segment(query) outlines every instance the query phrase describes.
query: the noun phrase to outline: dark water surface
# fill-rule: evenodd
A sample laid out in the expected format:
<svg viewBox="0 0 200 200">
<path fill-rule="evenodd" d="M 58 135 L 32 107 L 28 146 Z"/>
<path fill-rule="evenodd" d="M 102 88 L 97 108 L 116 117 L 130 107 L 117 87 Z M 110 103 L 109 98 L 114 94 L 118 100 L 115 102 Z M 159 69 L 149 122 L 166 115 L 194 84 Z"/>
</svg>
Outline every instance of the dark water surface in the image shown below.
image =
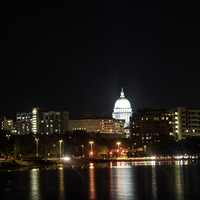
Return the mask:
<svg viewBox="0 0 200 200">
<path fill-rule="evenodd" d="M 36 169 L 12 171 L 0 171 L 0 200 L 13 200 L 17 199 L 24 200 L 62 200 L 67 199 L 76 200 L 80 199 L 93 200 L 97 199 L 104 200 L 141 200 L 146 199 L 151 200 L 185 200 L 200 199 L 200 165 L 196 164 L 182 165 L 182 163 L 175 164 L 155 165 L 153 163 L 150 165 L 137 165 L 129 163 L 109 163 L 105 164 L 90 165 L 90 167 L 83 169 L 64 169 L 61 167 L 57 169 Z"/>
</svg>

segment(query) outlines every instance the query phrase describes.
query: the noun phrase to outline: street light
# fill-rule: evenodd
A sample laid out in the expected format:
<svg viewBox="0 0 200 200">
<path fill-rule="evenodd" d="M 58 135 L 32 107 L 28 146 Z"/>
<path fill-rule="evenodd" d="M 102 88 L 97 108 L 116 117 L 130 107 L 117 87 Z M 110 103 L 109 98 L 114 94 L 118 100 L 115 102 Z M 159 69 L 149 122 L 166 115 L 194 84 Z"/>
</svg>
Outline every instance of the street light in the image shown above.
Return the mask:
<svg viewBox="0 0 200 200">
<path fill-rule="evenodd" d="M 39 145 L 39 138 L 35 138 L 36 148 L 36 158 L 40 157 L 39 156 L 39 147 L 38 149 Z"/>
<path fill-rule="evenodd" d="M 121 142 L 118 142 L 116 143 L 117 147 L 117 152 L 119 153 Z"/>
<path fill-rule="evenodd" d="M 90 157 L 93 157 L 94 154 L 93 149 L 94 141 L 89 141 L 90 146 L 91 150 L 90 148 L 90 154 L 89 152 Z"/>
<path fill-rule="evenodd" d="M 84 156 L 84 145 L 83 144 L 81 145 L 82 151 L 82 159 Z"/>
<path fill-rule="evenodd" d="M 62 146 L 63 140 L 61 140 L 63 139 L 59 140 L 59 148 L 60 160 L 62 156 Z"/>
</svg>

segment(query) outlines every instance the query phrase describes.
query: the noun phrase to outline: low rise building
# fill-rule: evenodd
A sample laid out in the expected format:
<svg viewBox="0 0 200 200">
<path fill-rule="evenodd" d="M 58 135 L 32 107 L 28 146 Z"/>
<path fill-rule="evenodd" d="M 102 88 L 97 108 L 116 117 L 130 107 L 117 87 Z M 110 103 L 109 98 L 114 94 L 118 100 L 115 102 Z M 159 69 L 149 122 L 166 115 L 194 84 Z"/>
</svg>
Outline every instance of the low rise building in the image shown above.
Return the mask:
<svg viewBox="0 0 200 200">
<path fill-rule="evenodd" d="M 90 119 L 84 119 L 70 120 L 69 123 L 69 131 L 84 131 L 90 133 L 95 133 L 112 134 L 123 134 L 124 132 L 124 125 L 125 121 L 124 120 L 120 120 L 109 118 L 94 118 Z"/>
</svg>

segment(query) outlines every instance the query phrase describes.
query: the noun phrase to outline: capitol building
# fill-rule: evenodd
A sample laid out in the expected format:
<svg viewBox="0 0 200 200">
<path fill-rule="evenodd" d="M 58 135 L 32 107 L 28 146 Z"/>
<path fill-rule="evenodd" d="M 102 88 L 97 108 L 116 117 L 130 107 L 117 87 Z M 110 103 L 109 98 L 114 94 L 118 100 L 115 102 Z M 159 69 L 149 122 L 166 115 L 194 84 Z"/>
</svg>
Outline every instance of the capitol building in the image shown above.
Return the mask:
<svg viewBox="0 0 200 200">
<path fill-rule="evenodd" d="M 124 92 L 123 88 L 122 88 L 120 97 L 115 103 L 113 113 L 112 115 L 114 119 L 124 120 L 125 121 L 124 128 L 129 127 L 130 123 L 130 118 L 132 115 L 132 109 L 130 101 L 126 98 Z"/>
</svg>

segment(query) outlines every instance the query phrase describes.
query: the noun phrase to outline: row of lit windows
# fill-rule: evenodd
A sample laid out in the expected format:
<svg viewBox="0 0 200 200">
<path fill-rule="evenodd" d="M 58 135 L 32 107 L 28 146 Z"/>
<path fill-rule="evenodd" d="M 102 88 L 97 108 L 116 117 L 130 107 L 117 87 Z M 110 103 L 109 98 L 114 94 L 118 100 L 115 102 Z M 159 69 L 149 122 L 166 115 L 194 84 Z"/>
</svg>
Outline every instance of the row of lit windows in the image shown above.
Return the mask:
<svg viewBox="0 0 200 200">
<path fill-rule="evenodd" d="M 73 128 L 73 131 L 86 131 L 88 129 L 84 128 Z"/>
<path fill-rule="evenodd" d="M 144 134 L 138 133 L 134 133 L 131 135 L 135 136 L 139 136 L 144 135 L 147 137 L 158 136 L 161 134 L 157 133 L 148 133 Z"/>
<path fill-rule="evenodd" d="M 162 118 L 158 117 L 154 117 L 152 118 L 146 117 L 142 117 L 141 120 L 144 121 L 144 120 L 149 121 L 147 120 L 152 120 L 152 119 L 156 121 L 163 120 L 169 120 L 169 117 L 160 117 Z"/>
</svg>

